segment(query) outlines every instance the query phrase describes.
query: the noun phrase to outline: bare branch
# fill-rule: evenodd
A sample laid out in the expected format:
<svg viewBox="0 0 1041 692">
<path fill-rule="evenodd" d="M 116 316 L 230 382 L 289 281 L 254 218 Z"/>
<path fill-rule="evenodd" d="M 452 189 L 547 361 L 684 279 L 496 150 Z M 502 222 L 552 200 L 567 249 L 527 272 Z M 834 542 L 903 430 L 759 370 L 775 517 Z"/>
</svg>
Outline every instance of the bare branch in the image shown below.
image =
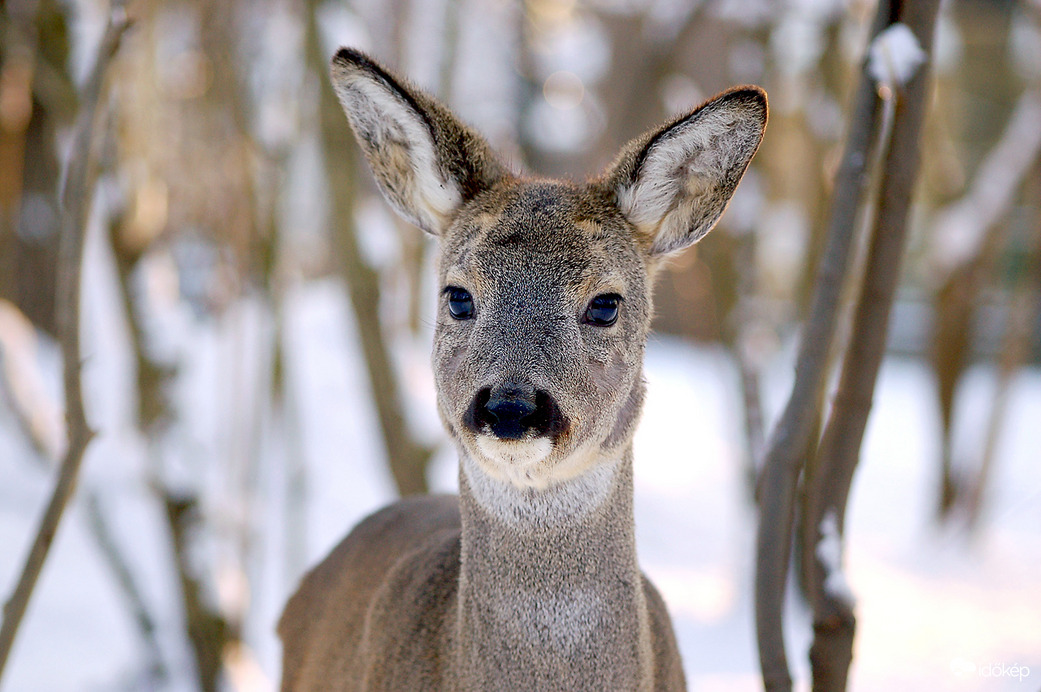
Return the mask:
<svg viewBox="0 0 1041 692">
<path fill-rule="evenodd" d="M 381 326 L 379 311 L 380 282 L 378 273 L 365 261 L 359 248 L 354 225 L 355 145 L 343 113 L 330 87 L 323 83 L 319 104 L 320 133 L 323 139 L 325 171 L 330 189 L 330 221 L 358 330 L 359 339 L 390 469 L 401 495 L 422 493 L 427 491 L 425 471 L 432 451 L 415 440 L 408 427 L 397 376 Z M 319 44 L 314 7 L 310 7 L 308 21 L 308 59 L 311 66 L 325 80 L 327 60 Z"/>
<path fill-rule="evenodd" d="M 1041 92 L 1032 87 L 1021 95 L 999 140 L 979 166 L 965 195 L 939 212 L 931 224 L 931 237 L 937 239 L 932 251 L 934 268 L 941 282 L 934 298 L 935 323 L 933 329 L 931 359 L 936 378 L 943 430 L 938 493 L 938 510 L 941 518 L 954 508 L 963 489 L 954 472 L 952 429 L 955 389 L 969 363 L 974 320 L 978 305 L 976 300 L 1007 240 L 1006 227 L 1001 222 L 1008 214 L 1023 182 L 1041 157 L 1041 128 L 1036 127 L 1041 118 Z"/>
<path fill-rule="evenodd" d="M 835 184 L 828 224 L 827 242 L 819 267 L 813 300 L 798 354 L 795 382 L 787 405 L 769 441 L 758 484 L 759 520 L 757 539 L 756 600 L 756 621 L 761 670 L 766 690 L 791 690 L 791 683 L 783 637 L 783 602 L 791 552 L 797 482 L 819 426 L 821 396 L 826 378 L 828 357 L 834 341 L 842 291 L 849 268 L 857 212 L 869 181 L 867 166 L 873 158 L 881 126 L 881 104 L 872 79 L 867 73 L 865 61 L 851 114 L 851 128 Z M 881 0 L 870 33 L 872 39 L 892 22 L 892 2 Z"/>
<path fill-rule="evenodd" d="M 1008 319 L 998 361 L 998 380 L 992 406 L 987 420 L 984 446 L 979 468 L 968 489 L 965 505 L 968 526 L 972 529 L 977 529 L 980 521 L 984 495 L 993 471 L 997 446 L 1002 424 L 1006 419 L 1015 374 L 1028 361 L 1033 326 L 1041 309 L 1041 229 L 1041 217 L 1034 206 L 1033 227 L 1025 259 L 1020 266 L 1008 304 Z M 1039 188 L 1036 176 L 1033 182 L 1034 188 Z"/>
<path fill-rule="evenodd" d="M 3 624 L 0 628 L 0 678 L 16 634 L 68 502 L 74 490 L 83 455 L 93 434 L 86 421 L 81 390 L 79 328 L 80 282 L 84 234 L 92 186 L 90 176 L 91 145 L 98 118 L 98 107 L 104 76 L 130 23 L 121 3 L 115 3 L 112 9 L 107 27 L 98 50 L 94 66 L 85 85 L 80 112 L 77 119 L 71 157 L 66 172 L 62 201 L 62 216 L 57 297 L 59 339 L 64 362 L 64 379 L 69 442 L 49 504 L 39 526 L 35 540 L 13 594 L 5 606 Z"/>
<path fill-rule="evenodd" d="M 936 215 L 930 235 L 938 241 L 933 250 L 934 261 L 945 274 L 971 263 L 989 241 L 987 236 L 1001 231 L 999 221 L 1006 216 L 1025 177 L 1041 156 L 1041 90 L 1029 89 L 1020 96 L 1011 114 L 999 141 L 989 152 L 977 170 L 966 194 Z"/>
<path fill-rule="evenodd" d="M 804 560 L 813 561 L 811 599 L 814 610 L 814 639 L 810 654 L 814 691 L 845 691 L 855 630 L 852 598 L 826 580 L 839 576 L 841 553 L 827 559 L 814 549 L 834 531 L 834 540 L 841 536 L 850 487 L 857 463 L 887 338 L 889 314 L 899 279 L 907 232 L 909 212 L 921 158 L 920 136 L 928 101 L 931 74 L 928 58 L 902 91 L 898 90 L 890 138 L 883 163 L 879 193 L 861 293 L 836 395 L 817 455 L 816 472 L 804 491 L 808 500 L 804 521 L 813 539 L 804 552 Z M 902 3 L 900 19 L 916 36 L 926 56 L 930 56 L 940 0 Z M 838 525 L 829 530 L 825 525 L 825 517 L 834 517 Z"/>
<path fill-rule="evenodd" d="M 164 489 L 160 492 L 167 516 L 167 522 L 171 529 L 175 561 L 179 580 L 188 636 L 194 655 L 200 689 L 204 692 L 216 692 L 219 687 L 220 675 L 223 668 L 222 657 L 226 646 L 239 639 L 223 617 L 206 603 L 203 586 L 192 574 L 189 555 L 189 536 L 199 520 L 197 505 L 199 500 L 192 495 L 182 495 Z"/>
<path fill-rule="evenodd" d="M 146 675 L 149 683 L 161 683 L 167 680 L 168 672 L 163 661 L 157 635 L 157 627 L 134 576 L 128 561 L 120 549 L 119 543 L 113 534 L 110 522 L 106 517 L 99 494 L 95 491 L 89 491 L 86 495 L 86 507 L 91 530 L 105 560 L 113 574 L 141 636 L 147 653 Z"/>
</svg>

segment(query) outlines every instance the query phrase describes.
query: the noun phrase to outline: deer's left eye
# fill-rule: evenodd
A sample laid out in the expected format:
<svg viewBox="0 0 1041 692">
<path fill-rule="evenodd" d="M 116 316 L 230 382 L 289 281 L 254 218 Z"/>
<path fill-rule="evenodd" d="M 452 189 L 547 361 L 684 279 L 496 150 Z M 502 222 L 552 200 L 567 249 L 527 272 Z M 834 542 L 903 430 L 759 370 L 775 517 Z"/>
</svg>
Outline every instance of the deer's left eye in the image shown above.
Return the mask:
<svg viewBox="0 0 1041 692">
<path fill-rule="evenodd" d="M 600 327 L 608 327 L 613 325 L 617 321 L 619 310 L 619 306 L 622 301 L 622 297 L 617 294 L 601 294 L 593 298 L 588 305 L 583 318 L 583 322 Z"/>
</svg>

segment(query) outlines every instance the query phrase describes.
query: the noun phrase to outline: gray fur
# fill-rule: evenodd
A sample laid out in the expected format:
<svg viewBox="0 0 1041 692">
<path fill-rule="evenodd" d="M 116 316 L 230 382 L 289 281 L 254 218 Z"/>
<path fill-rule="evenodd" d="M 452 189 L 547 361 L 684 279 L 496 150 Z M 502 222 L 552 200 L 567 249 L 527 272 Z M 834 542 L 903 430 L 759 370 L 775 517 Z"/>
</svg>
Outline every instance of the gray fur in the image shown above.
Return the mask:
<svg viewBox="0 0 1041 692">
<path fill-rule="evenodd" d="M 454 320 L 443 295 L 438 314 L 433 356 L 439 414 L 460 450 L 460 497 L 408 498 L 366 519 L 304 581 L 287 605 L 278 629 L 284 643 L 283 690 L 683 690 L 682 666 L 664 603 L 637 566 L 632 507 L 632 439 L 643 399 L 642 363 L 652 310 L 651 284 L 661 257 L 699 240 L 717 221 L 760 141 L 766 119 L 765 93 L 753 86 L 734 90 L 629 144 L 602 177 L 587 183 L 538 180 L 513 173 L 495 159 L 488 146 L 437 102 L 394 77 L 363 54 L 344 49 L 333 59 L 333 83 L 381 188 L 395 209 L 441 239 L 439 285 L 464 288 L 473 296 L 473 319 Z M 518 381 L 551 397 L 561 412 L 559 431 L 505 440 L 465 422 L 478 390 Z M 591 298 L 604 293 L 622 296 L 617 323 L 604 327 L 582 321 Z"/>
</svg>

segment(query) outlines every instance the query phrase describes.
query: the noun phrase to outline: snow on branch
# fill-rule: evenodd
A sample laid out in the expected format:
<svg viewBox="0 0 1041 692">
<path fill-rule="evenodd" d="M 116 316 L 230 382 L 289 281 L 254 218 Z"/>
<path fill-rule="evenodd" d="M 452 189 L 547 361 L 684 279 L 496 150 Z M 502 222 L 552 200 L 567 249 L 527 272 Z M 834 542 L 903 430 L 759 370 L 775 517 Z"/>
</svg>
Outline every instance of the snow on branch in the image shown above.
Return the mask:
<svg viewBox="0 0 1041 692">
<path fill-rule="evenodd" d="M 824 589 L 828 596 L 842 603 L 851 609 L 855 602 L 855 598 L 842 569 L 842 537 L 840 533 L 837 512 L 832 508 L 825 513 L 819 525 L 820 538 L 815 548 L 815 555 L 825 572 Z"/>
<path fill-rule="evenodd" d="M 1009 210 L 1022 183 L 1041 156 L 1041 94 L 1030 89 L 1021 95 L 999 140 L 980 165 L 965 195 L 938 213 L 932 224 L 934 242 L 933 261 L 939 275 L 943 276 L 977 256 L 986 238 L 988 230 L 994 227 Z"/>
<path fill-rule="evenodd" d="M 894 23 L 878 35 L 872 42 L 868 50 L 868 72 L 880 87 L 885 87 L 892 91 L 902 88 L 914 75 L 928 57 L 912 30 L 905 23 Z"/>
</svg>

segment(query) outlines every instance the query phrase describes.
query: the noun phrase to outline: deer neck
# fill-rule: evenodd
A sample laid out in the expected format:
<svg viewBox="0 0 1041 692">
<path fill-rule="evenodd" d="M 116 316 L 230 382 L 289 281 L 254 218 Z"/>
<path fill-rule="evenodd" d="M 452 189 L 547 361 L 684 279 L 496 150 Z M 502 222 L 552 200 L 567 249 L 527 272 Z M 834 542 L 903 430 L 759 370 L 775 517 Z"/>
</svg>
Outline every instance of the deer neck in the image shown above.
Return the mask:
<svg viewBox="0 0 1041 692">
<path fill-rule="evenodd" d="M 614 457 L 602 459 L 586 473 L 543 490 L 521 489 L 486 475 L 464 452 L 461 459 L 460 502 L 463 526 L 457 652 L 464 677 L 483 689 L 648 689 L 651 675 L 651 648 L 647 610 L 634 542 L 632 457 L 631 444 Z"/>
</svg>

